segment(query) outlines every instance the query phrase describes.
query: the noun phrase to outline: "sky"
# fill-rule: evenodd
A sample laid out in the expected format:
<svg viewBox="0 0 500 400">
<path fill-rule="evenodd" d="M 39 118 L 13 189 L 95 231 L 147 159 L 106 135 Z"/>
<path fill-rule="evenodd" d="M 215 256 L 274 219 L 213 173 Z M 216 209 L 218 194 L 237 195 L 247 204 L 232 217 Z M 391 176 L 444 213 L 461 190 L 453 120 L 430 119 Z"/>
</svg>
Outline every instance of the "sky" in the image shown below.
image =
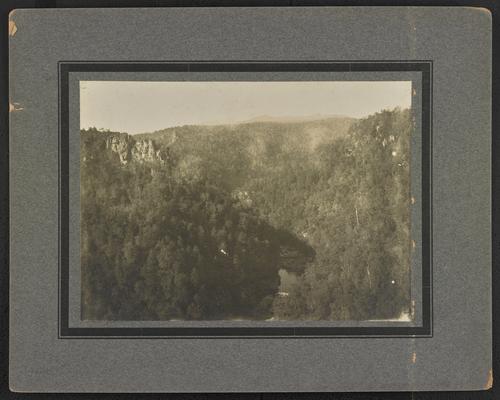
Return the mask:
<svg viewBox="0 0 500 400">
<path fill-rule="evenodd" d="M 282 81 L 250 82 L 212 82 L 104 81 L 80 81 L 80 127 L 84 129 L 94 127 L 133 134 L 149 132 L 175 126 L 213 124 L 231 124 L 260 119 L 264 117 L 300 119 L 315 116 L 346 116 L 360 118 L 385 109 L 392 109 L 396 107 L 407 108 L 411 107 L 411 81 L 314 81 L 286 82 Z"/>
</svg>

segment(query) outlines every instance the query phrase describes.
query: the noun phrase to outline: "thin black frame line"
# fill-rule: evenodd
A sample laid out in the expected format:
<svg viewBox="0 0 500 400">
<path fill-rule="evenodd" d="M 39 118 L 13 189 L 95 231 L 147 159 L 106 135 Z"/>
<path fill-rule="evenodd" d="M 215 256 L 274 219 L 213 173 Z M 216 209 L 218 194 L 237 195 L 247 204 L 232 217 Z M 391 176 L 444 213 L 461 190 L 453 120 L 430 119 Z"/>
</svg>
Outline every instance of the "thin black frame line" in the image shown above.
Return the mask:
<svg viewBox="0 0 500 400">
<path fill-rule="evenodd" d="M 422 123 L 428 117 L 427 123 L 422 125 L 422 157 L 429 155 L 428 163 L 422 162 L 422 168 L 428 167 L 429 171 L 422 170 L 424 178 L 428 178 L 427 196 L 428 206 L 424 211 L 429 211 L 428 221 L 422 220 L 422 228 L 427 221 L 429 237 L 425 242 L 428 248 L 422 243 L 422 251 L 427 250 L 428 269 L 426 278 L 422 268 L 422 306 L 427 299 L 428 309 L 423 306 L 423 317 L 422 326 L 398 327 L 294 327 L 221 327 L 175 328 L 171 327 L 149 328 L 135 328 L 131 327 L 117 328 L 69 328 L 68 323 L 68 312 L 69 292 L 69 270 L 61 271 L 61 266 L 63 259 L 61 250 L 59 256 L 59 285 L 66 293 L 58 292 L 59 314 L 58 312 L 59 338 L 126 338 L 130 339 L 165 338 L 193 339 L 220 338 L 228 339 L 245 338 L 398 338 L 433 337 L 432 280 L 432 163 L 432 79 L 433 60 L 424 61 L 302 61 L 295 62 L 285 61 L 254 61 L 250 62 L 238 61 L 207 61 L 197 62 L 193 61 L 117 62 L 110 61 L 100 62 L 79 62 L 75 63 L 63 61 L 58 62 L 59 88 L 59 168 L 69 167 L 69 154 L 63 154 L 68 160 L 67 164 L 61 156 L 62 136 L 63 131 L 67 133 L 63 143 L 68 144 L 69 124 L 69 94 L 68 73 L 80 71 L 82 65 L 94 67 L 91 71 L 100 72 L 96 66 L 104 64 L 127 66 L 129 71 L 137 71 L 143 69 L 129 68 L 139 64 L 148 66 L 152 63 L 163 66 L 177 63 L 186 67 L 185 72 L 192 72 L 191 65 L 196 64 L 224 66 L 238 64 L 254 65 L 258 64 L 270 67 L 274 65 L 294 64 L 317 65 L 321 63 L 330 68 L 324 71 L 339 71 L 330 67 L 342 64 L 371 64 L 375 63 L 392 65 L 411 64 L 420 68 L 410 69 L 402 68 L 389 70 L 396 72 L 414 71 L 422 73 L 422 98 L 425 93 L 429 96 L 429 103 L 425 105 L 422 99 Z M 78 335 L 65 336 L 64 333 L 98 331 L 138 331 L 142 333 L 161 331 L 191 331 L 194 329 L 200 331 L 214 330 L 219 331 L 249 331 L 265 330 L 267 335 L 206 335 L 142 335 L 138 336 L 124 335 Z M 297 331 L 343 331 L 352 330 L 363 331 L 376 329 L 383 331 L 400 331 L 389 335 L 365 334 L 361 335 L 333 333 L 327 335 L 317 334 L 301 334 L 297 335 Z M 62 194 L 67 194 L 66 190 L 61 190 L 63 172 L 59 170 L 59 190 L 61 194 L 59 208 L 59 227 L 60 241 L 67 240 L 67 230 L 63 236 L 61 221 L 61 214 L 69 212 L 68 204 L 63 204 Z M 427 73 L 428 87 L 424 87 L 424 78 Z M 384 72 L 376 68 L 362 71 Z M 283 337 L 278 334 L 284 330 L 289 333 Z M 79 68 L 73 70 L 70 64 L 78 64 Z M 59 242 L 60 250 L 69 246 L 66 242 L 63 247 Z M 424 152 L 425 144 L 429 145 L 428 152 Z M 429 140 L 426 144 L 424 138 L 426 132 Z M 423 252 L 422 266 L 426 264 Z M 351 68 L 340 70 L 355 72 Z M 277 335 L 268 335 L 271 331 L 278 333 Z M 408 334 L 401 335 L 401 331 L 408 331 Z M 122 72 L 111 68 L 110 72 Z M 219 72 L 230 72 L 224 69 Z M 426 232 L 422 229 L 422 236 Z M 69 267 L 69 260 L 65 264 Z M 423 282 L 427 278 L 428 282 Z M 428 109 L 423 108 L 427 105 Z"/>
<path fill-rule="evenodd" d="M 367 61 L 361 62 L 316 62 L 312 63 L 300 62 L 288 62 L 284 61 L 280 62 L 225 62 L 221 61 L 207 62 L 193 62 L 195 61 L 183 62 L 178 61 L 170 62 L 152 62 L 147 63 L 121 62 L 113 63 L 109 62 L 107 63 L 91 62 L 85 63 L 81 62 L 76 64 L 69 62 L 60 62 L 67 67 L 69 72 L 190 72 L 311 72 L 365 72 L 369 71 L 378 72 L 407 72 L 416 71 L 425 72 L 423 66 L 430 62 L 381 62 L 371 63 Z M 383 70 L 379 66 L 384 66 Z M 132 71 L 131 66 L 134 67 Z"/>
<path fill-rule="evenodd" d="M 59 208 L 59 219 L 62 220 L 66 215 L 66 210 L 69 206 L 69 198 L 67 202 L 63 202 L 63 195 L 66 195 L 69 185 L 63 187 L 62 183 L 68 183 L 66 179 L 63 180 L 63 169 L 69 168 L 69 164 L 64 162 L 62 155 L 70 152 L 62 152 L 61 149 L 63 147 L 67 149 L 68 138 L 69 134 L 69 96 L 68 75 L 63 64 L 59 64 L 59 84 L 61 88 L 59 103 L 60 105 L 60 132 L 58 141 L 60 146 L 58 153 L 58 157 L 60 161 L 59 182 L 60 193 L 61 193 Z M 59 225 L 59 234 L 60 238 L 59 247 L 61 250 L 59 255 L 60 263 L 60 276 L 59 285 L 61 289 L 58 296 L 60 312 L 58 317 L 59 321 L 59 337 L 62 337 L 64 331 L 68 325 L 68 319 L 69 313 L 64 311 L 70 309 L 63 308 L 65 299 L 69 300 L 67 293 L 69 296 L 69 263 L 64 262 L 63 257 L 63 249 L 67 254 L 70 248 L 66 246 L 65 238 L 68 238 L 69 232 L 69 220 L 67 223 Z M 64 269 L 61 267 L 66 264 L 68 268 Z M 66 132 L 67 134 L 63 136 L 61 132 Z M 67 118 L 63 118 L 64 114 Z"/>
<path fill-rule="evenodd" d="M 57 64 L 130 64 L 192 64 L 215 64 L 219 63 L 230 64 L 284 64 L 288 63 L 305 64 L 316 64 L 320 63 L 339 64 L 347 64 L 351 63 L 362 64 L 373 64 L 377 63 L 396 64 L 410 64 L 415 63 L 420 64 L 433 62 L 433 60 L 427 59 L 421 60 L 343 60 L 339 61 L 323 60 L 277 60 L 273 61 L 267 60 L 241 60 L 237 61 L 233 60 L 172 60 L 164 61 L 160 60 L 138 61 L 122 61 L 118 60 L 114 61 L 107 60 L 103 61 L 92 61 L 70 60 L 59 60 Z"/>
<path fill-rule="evenodd" d="M 429 339 L 433 337 L 430 333 L 429 335 L 412 334 L 410 335 L 389 335 L 391 336 L 377 335 L 365 336 L 359 335 L 355 336 L 347 335 L 314 336 L 310 335 L 306 336 L 305 335 L 297 336 L 290 335 L 284 336 L 260 336 L 256 335 L 242 336 L 181 336 L 156 336 L 152 335 L 144 336 L 113 336 L 109 335 L 103 336 L 99 336 L 95 335 L 91 336 L 80 336 L 76 335 L 68 336 L 60 336 L 59 339 L 68 340 L 82 340 L 93 339 L 104 340 L 108 339 L 123 340 L 135 340 L 140 339 L 145 340 L 152 339 L 175 340 L 192 340 L 197 339 L 204 340 L 208 339 L 213 340 L 218 340 L 223 339 L 228 340 L 232 339 L 236 340 L 243 339 L 257 339 L 261 340 L 268 339 L 334 339 L 342 340 L 340 339 Z"/>
<path fill-rule="evenodd" d="M 422 191 L 421 198 L 423 210 L 429 210 L 429 218 L 426 218 L 424 213 L 422 213 L 422 241 L 421 245 L 422 257 L 422 266 L 428 266 L 428 268 L 422 268 L 422 308 L 431 310 L 430 314 L 432 314 L 430 291 L 431 284 L 430 265 L 432 259 L 430 253 L 430 247 L 424 246 L 424 240 L 423 236 L 424 232 L 430 232 L 432 238 L 432 227 L 430 218 L 432 211 L 432 203 L 430 186 L 431 182 L 430 176 L 431 172 L 430 162 L 431 158 L 430 148 L 432 148 L 430 127 L 431 115 L 431 100 L 432 88 L 428 91 L 422 91 L 422 150 L 421 155 L 422 163 L 421 167 L 422 181 Z M 429 69 L 422 72 L 422 88 L 426 85 L 431 88 L 431 69 L 428 64 Z M 432 326 L 431 322 L 432 316 L 422 321 L 425 327 L 429 324 L 429 328 L 432 332 Z M 428 136 L 428 141 L 424 140 L 424 130 L 426 126 L 429 127 Z M 424 179 L 428 177 L 428 185 L 424 185 Z M 429 109 L 425 109 L 428 105 Z M 428 245 L 432 239 L 426 244 Z"/>
<path fill-rule="evenodd" d="M 433 239 L 432 235 L 433 231 L 433 210 L 432 206 L 433 202 L 433 87 L 434 65 L 431 61 L 430 66 L 430 107 L 429 111 L 430 125 L 428 135 L 429 133 L 429 169 L 430 167 L 429 175 L 430 205 L 429 215 L 430 219 L 430 232 L 431 236 L 429 242 L 430 261 L 429 265 L 430 283 L 430 329 L 433 333 L 434 314 L 433 311 L 434 310 L 433 297 L 433 251 Z"/>
<path fill-rule="evenodd" d="M 174 338 L 181 339 L 188 338 L 192 339 L 223 338 L 229 339 L 250 338 L 290 338 L 294 339 L 307 338 L 348 338 L 429 338 L 433 336 L 423 327 L 419 327 L 406 334 L 401 333 L 389 335 L 377 334 L 373 335 L 349 334 L 302 334 L 294 332 L 298 328 L 258 328 L 262 330 L 278 329 L 282 331 L 290 331 L 290 334 L 278 333 L 273 335 L 267 334 L 242 334 L 235 332 L 231 334 L 228 332 L 227 334 L 215 333 L 213 335 L 177 334 L 172 334 L 167 336 L 164 334 L 150 334 L 146 336 L 134 334 L 126 334 L 128 335 L 110 333 L 99 335 L 90 335 L 86 333 L 92 328 L 68 328 L 69 331 L 78 333 L 68 336 L 63 336 L 64 339 L 69 338 L 116 338 L 138 339 L 147 338 Z M 165 330 L 165 328 L 144 328 L 136 327 L 134 328 L 99 328 L 99 332 L 111 331 L 113 332 L 125 330 L 143 333 L 145 331 L 149 331 L 160 332 Z M 194 331 L 201 329 L 198 327 L 192 327 L 187 329 L 183 328 L 171 328 L 169 329 Z M 228 328 L 222 328 L 229 331 L 239 330 L 240 331 L 247 330 L 247 328 Z M 213 327 L 215 328 L 206 328 L 218 332 L 221 328 Z M 314 329 L 312 328 L 301 328 L 304 329 Z M 393 328 L 386 328 L 388 330 Z"/>
<path fill-rule="evenodd" d="M 60 186 L 61 179 L 60 175 L 61 167 L 60 153 L 61 145 L 60 141 L 61 133 L 61 90 L 60 69 L 60 65 L 58 62 L 58 68 L 57 72 L 58 78 L 58 121 L 58 150 L 57 154 L 58 176 L 58 241 L 57 245 L 58 251 L 58 291 L 57 295 L 58 307 L 58 322 L 57 327 L 58 333 L 58 337 L 61 337 L 61 328 L 59 319 L 61 312 L 60 298 L 61 286 L 61 248 L 60 244 L 61 240 L 60 235 L 61 237 L 61 215 L 60 211 L 61 207 L 61 184 Z"/>
</svg>

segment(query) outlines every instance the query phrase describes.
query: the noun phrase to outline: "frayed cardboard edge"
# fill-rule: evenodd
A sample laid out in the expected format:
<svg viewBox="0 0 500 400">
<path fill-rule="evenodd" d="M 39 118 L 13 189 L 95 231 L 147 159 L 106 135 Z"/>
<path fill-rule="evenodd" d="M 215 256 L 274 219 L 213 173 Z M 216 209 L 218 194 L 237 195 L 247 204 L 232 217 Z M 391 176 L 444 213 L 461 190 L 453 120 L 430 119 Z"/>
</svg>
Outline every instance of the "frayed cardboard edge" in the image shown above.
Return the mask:
<svg viewBox="0 0 500 400">
<path fill-rule="evenodd" d="M 18 29 L 16 24 L 13 20 L 9 18 L 8 25 L 8 32 L 9 36 L 13 37 L 16 33 Z"/>
<path fill-rule="evenodd" d="M 24 110 L 24 106 L 23 108 L 19 103 L 10 103 L 9 101 L 9 113 L 13 112 L 20 111 Z"/>
<path fill-rule="evenodd" d="M 493 373 L 492 369 L 489 369 L 488 373 L 487 382 L 485 388 L 485 390 L 488 390 L 492 388 L 493 386 Z"/>
</svg>

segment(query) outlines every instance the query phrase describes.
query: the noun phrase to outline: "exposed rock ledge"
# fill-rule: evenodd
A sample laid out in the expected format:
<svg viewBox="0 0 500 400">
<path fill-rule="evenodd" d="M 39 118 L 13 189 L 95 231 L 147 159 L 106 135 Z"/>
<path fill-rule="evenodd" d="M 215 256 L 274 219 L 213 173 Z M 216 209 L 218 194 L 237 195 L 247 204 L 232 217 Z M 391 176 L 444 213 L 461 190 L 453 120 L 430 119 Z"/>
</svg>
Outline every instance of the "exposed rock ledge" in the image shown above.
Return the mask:
<svg viewBox="0 0 500 400">
<path fill-rule="evenodd" d="M 125 133 L 115 133 L 106 138 L 106 148 L 118 154 L 121 164 L 125 165 L 132 161 L 143 163 L 148 162 L 165 164 L 167 158 L 167 154 L 160 150 L 156 143 L 151 139 L 147 139 L 135 140 L 132 136 Z"/>
</svg>

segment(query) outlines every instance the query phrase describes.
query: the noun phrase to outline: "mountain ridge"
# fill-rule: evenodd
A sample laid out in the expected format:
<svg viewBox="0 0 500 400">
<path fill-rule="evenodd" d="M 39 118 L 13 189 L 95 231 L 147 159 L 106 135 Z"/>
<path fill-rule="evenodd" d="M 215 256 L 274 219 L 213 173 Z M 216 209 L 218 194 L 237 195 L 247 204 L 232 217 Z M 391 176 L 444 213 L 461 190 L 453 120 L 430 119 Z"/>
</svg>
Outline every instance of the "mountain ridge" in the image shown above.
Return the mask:
<svg viewBox="0 0 500 400">
<path fill-rule="evenodd" d="M 234 128 L 245 125 L 274 124 L 296 124 L 301 125 L 313 123 L 324 123 L 336 121 L 349 121 L 353 122 L 359 119 L 353 117 L 338 115 L 325 116 L 325 115 L 319 114 L 315 115 L 300 117 L 286 116 L 282 117 L 265 115 L 256 117 L 246 120 L 230 123 L 218 123 L 196 124 L 187 124 L 167 127 L 150 132 L 141 132 L 129 135 L 137 137 L 148 137 L 154 135 L 160 134 L 167 131 L 189 128 L 204 128 L 208 130 L 224 127 L 229 127 Z"/>
<path fill-rule="evenodd" d="M 275 141 L 279 136 L 284 144 L 293 142 L 297 145 L 304 145 L 312 149 L 320 143 L 325 143 L 346 135 L 351 127 L 357 120 L 349 117 L 332 117 L 323 119 L 315 119 L 308 121 L 287 122 L 267 121 L 250 122 L 237 124 L 215 125 L 187 125 L 176 127 L 171 127 L 147 133 L 132 135 L 135 139 L 144 140 L 152 140 L 164 149 L 168 147 L 174 147 L 179 144 L 179 140 L 192 143 L 203 138 L 212 137 L 212 141 L 218 142 L 228 135 L 232 136 L 234 140 L 238 140 L 249 143 L 254 142 L 269 143 Z"/>
</svg>

